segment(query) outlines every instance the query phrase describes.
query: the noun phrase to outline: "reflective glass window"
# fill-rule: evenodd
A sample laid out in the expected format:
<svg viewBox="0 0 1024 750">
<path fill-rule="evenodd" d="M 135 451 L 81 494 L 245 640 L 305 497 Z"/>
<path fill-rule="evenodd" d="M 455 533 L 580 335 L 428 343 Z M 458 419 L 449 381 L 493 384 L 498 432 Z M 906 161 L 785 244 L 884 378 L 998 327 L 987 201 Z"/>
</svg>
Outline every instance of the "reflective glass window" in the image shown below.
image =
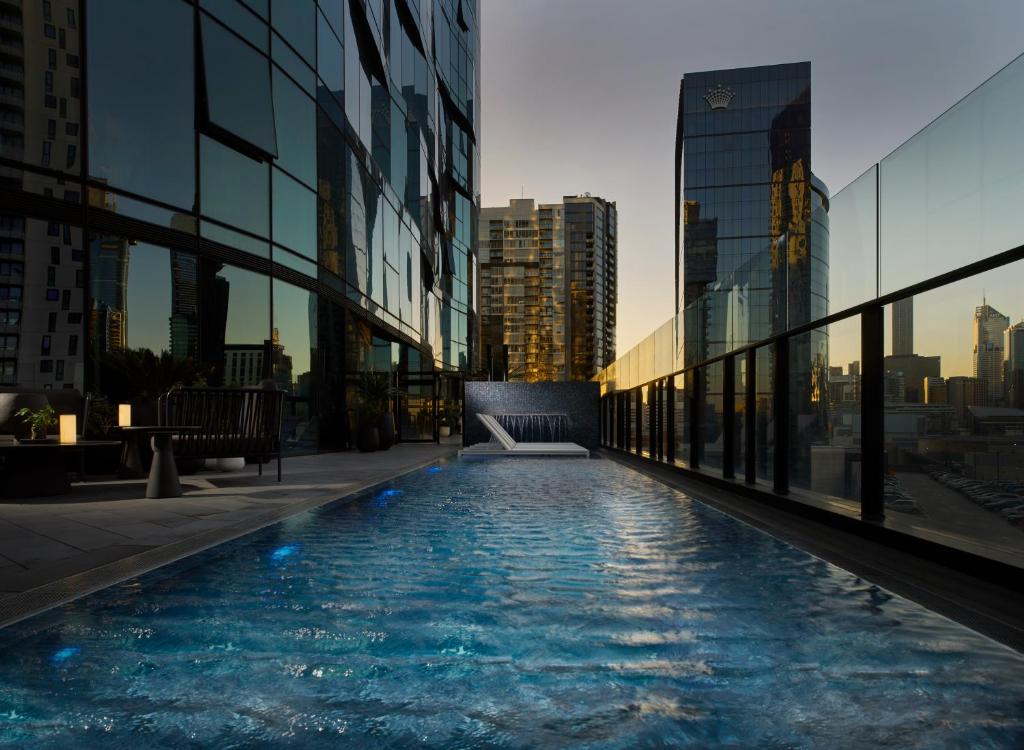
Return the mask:
<svg viewBox="0 0 1024 750">
<path fill-rule="evenodd" d="M 318 446 L 316 417 L 312 416 L 312 372 L 313 350 L 317 345 L 317 294 L 275 279 L 273 283 L 274 312 L 273 329 L 275 334 L 272 349 L 272 378 L 278 389 L 285 392 L 285 409 L 282 428 L 282 446 L 285 452 L 294 453 L 315 451 Z"/>
<path fill-rule="evenodd" d="M 210 17 L 203 15 L 202 22 L 205 91 L 207 102 L 207 115 L 210 125 L 233 135 L 269 155 L 277 155 L 277 141 L 272 100 L 269 61 L 262 55 Z"/>
<path fill-rule="evenodd" d="M 375 184 L 368 184 L 366 188 L 366 202 L 365 211 L 367 240 L 369 292 L 371 299 L 379 305 L 384 305 L 384 219 L 382 210 L 384 201 L 380 191 Z"/>
<path fill-rule="evenodd" d="M 273 172 L 273 238 L 275 242 L 310 258 L 316 259 L 316 194 L 275 168 Z"/>
<path fill-rule="evenodd" d="M 89 164 L 91 176 L 115 186 L 186 209 L 193 205 L 195 192 L 193 34 L 192 8 L 177 0 L 155 0 L 143 4 L 132 0 L 100 0 L 89 5 Z"/>
<path fill-rule="evenodd" d="M 315 91 L 315 74 L 312 68 L 299 57 L 281 38 L 278 34 L 274 33 L 271 36 L 271 52 L 273 61 L 278 65 L 309 94 L 313 95 Z"/>
<path fill-rule="evenodd" d="M 272 25 L 295 50 L 301 56 L 311 63 L 315 63 L 316 55 L 315 36 L 316 30 L 315 7 L 313 0 L 272 0 Z"/>
<path fill-rule="evenodd" d="M 390 130 L 391 134 L 390 157 L 390 183 L 398 195 L 404 198 L 406 194 L 406 188 L 408 153 L 407 124 L 404 112 L 396 102 L 391 101 L 391 109 Z"/>
<path fill-rule="evenodd" d="M 320 79 L 317 89 L 317 98 L 320 104 L 340 128 L 344 128 L 343 110 L 344 100 L 345 63 L 341 42 L 322 15 L 317 17 L 319 24 L 317 41 L 318 49 L 317 71 Z"/>
<path fill-rule="evenodd" d="M 269 41 L 269 32 L 266 23 L 238 0 L 202 0 L 201 7 L 221 20 L 226 25 L 262 51 L 267 53 Z"/>
<path fill-rule="evenodd" d="M 270 323 L 270 280 L 267 276 L 204 258 L 199 264 L 200 334 L 200 357 L 204 364 L 210 385 L 236 387 L 256 386 L 269 375 L 271 352 Z"/>
<path fill-rule="evenodd" d="M 278 142 L 278 158 L 276 164 L 311 187 L 316 184 L 316 161 L 315 144 L 316 115 L 314 102 L 286 76 L 276 67 L 273 73 L 275 120 L 281 136 Z"/>
<path fill-rule="evenodd" d="M 267 258 L 270 254 L 268 242 L 226 228 L 208 221 L 201 221 L 200 226 L 200 232 L 201 236 L 216 242 L 243 250 L 257 256 Z"/>
<path fill-rule="evenodd" d="M 281 247 L 275 245 L 273 258 L 274 263 L 294 270 L 313 278 L 317 278 L 317 268 L 315 263 Z"/>
<path fill-rule="evenodd" d="M 203 136 L 200 140 L 201 170 L 201 208 L 204 215 L 262 236 L 269 236 L 269 167 L 210 138 Z"/>
</svg>

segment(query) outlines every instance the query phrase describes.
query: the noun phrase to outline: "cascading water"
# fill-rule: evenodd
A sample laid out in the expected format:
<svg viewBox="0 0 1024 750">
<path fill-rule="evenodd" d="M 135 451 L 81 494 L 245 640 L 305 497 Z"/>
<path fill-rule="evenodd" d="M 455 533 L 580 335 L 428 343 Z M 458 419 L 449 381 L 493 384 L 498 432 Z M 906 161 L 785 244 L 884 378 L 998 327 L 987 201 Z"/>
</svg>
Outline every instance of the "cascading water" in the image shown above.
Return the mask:
<svg viewBox="0 0 1024 750">
<path fill-rule="evenodd" d="M 569 424 L 568 414 L 500 414 L 495 416 L 499 423 L 511 436 L 516 442 L 568 442 Z"/>
</svg>

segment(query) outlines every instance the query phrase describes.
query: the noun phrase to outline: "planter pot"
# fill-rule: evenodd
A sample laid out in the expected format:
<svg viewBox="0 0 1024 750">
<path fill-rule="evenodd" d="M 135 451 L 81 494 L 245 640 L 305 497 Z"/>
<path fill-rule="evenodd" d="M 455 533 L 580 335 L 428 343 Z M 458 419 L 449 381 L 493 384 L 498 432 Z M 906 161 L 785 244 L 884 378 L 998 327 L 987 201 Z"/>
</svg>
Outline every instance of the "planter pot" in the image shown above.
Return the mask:
<svg viewBox="0 0 1024 750">
<path fill-rule="evenodd" d="M 235 457 L 233 458 L 222 458 L 217 460 L 217 470 L 224 472 L 235 472 L 243 470 L 246 464 L 244 457 Z"/>
<path fill-rule="evenodd" d="M 372 452 L 378 450 L 380 445 L 379 432 L 377 427 L 361 427 L 357 433 L 357 447 L 360 452 Z"/>
<path fill-rule="evenodd" d="M 439 426 L 439 436 L 442 438 L 448 438 L 451 434 L 451 430 L 450 426 L 446 425 Z"/>
<path fill-rule="evenodd" d="M 380 445 L 380 450 L 386 450 L 395 444 L 395 426 L 394 415 L 390 412 L 385 412 L 381 417 L 378 427 L 378 434 Z"/>
</svg>

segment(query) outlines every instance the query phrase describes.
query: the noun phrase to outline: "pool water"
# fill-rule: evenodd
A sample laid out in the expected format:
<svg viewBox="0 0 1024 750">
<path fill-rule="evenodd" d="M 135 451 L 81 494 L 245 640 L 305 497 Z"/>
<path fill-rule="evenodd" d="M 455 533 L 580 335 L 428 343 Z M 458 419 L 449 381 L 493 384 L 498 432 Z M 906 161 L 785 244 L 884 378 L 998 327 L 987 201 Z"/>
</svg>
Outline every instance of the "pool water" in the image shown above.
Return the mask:
<svg viewBox="0 0 1024 750">
<path fill-rule="evenodd" d="M 595 747 L 1024 747 L 1024 659 L 1019 654 L 608 460 L 520 460 L 445 464 L 407 476 L 383 491 L 302 514 L 249 537 L 0 631 L 0 746 L 57 747 Z"/>
</svg>

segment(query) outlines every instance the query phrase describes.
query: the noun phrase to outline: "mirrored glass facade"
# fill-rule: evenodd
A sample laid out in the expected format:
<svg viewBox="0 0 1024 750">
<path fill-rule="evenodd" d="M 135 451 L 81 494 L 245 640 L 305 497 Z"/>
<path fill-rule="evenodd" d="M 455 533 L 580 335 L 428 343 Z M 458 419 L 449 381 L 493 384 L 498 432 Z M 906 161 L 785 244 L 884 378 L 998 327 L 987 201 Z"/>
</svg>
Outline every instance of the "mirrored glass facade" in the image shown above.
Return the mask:
<svg viewBox="0 0 1024 750">
<path fill-rule="evenodd" d="M 437 372 L 465 372 L 471 363 L 479 174 L 479 12 L 476 0 L 274 0 L 90 0 L 7 3 L 0 38 L 0 385 L 18 388 L 75 388 L 111 403 L 130 400 L 145 415 L 163 388 L 189 384 L 231 387 L 273 386 L 287 392 L 285 447 L 292 453 L 348 447 L 348 388 L 363 368 L 390 371 L 395 382 L 415 375 L 418 404 L 428 383 L 429 403 L 408 438 L 432 437 Z"/>
<path fill-rule="evenodd" d="M 799 109 L 809 97 L 809 69 L 803 64 L 687 76 L 681 88 L 679 135 L 678 314 L 594 378 L 601 383 L 604 445 L 635 451 L 637 426 L 667 435 L 663 455 L 643 454 L 688 470 L 741 484 L 754 491 L 914 538 L 912 543 L 969 555 L 963 558 L 1024 567 L 1024 360 L 1024 324 L 1019 278 L 1024 258 L 1024 217 L 1013 207 L 1024 201 L 1024 133 L 1021 129 L 1024 62 L 1021 56 L 832 197 L 809 176 L 809 130 Z M 671 395 L 673 403 L 638 422 L 635 411 L 652 390 Z M 800 125 L 785 136 L 775 130 L 781 117 Z M 783 171 L 774 169 L 781 143 Z"/>
</svg>

